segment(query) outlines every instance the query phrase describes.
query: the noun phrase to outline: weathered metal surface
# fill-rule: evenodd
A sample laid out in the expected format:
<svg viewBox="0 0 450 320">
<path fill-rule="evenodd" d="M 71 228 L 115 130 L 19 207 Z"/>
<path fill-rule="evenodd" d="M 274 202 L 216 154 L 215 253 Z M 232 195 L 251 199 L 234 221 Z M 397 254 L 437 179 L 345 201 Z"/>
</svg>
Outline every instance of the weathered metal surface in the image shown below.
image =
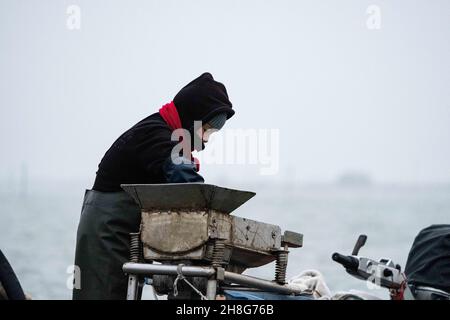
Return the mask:
<svg viewBox="0 0 450 320">
<path fill-rule="evenodd" d="M 279 226 L 274 225 L 262 222 L 260 222 L 244 218 L 233 216 L 232 219 L 232 233 L 233 245 L 256 250 L 268 252 L 281 246 L 281 230 Z"/>
<path fill-rule="evenodd" d="M 204 211 L 191 211 L 174 210 L 165 212 L 148 212 L 146 211 L 142 212 L 141 239 L 144 245 L 162 253 L 182 253 L 194 250 L 204 244 L 208 239 L 208 214 Z"/>
<path fill-rule="evenodd" d="M 142 211 L 141 234 L 141 238 L 144 248 L 144 258 L 150 260 L 168 260 L 191 259 L 198 260 L 208 258 L 207 250 L 211 248 L 207 244 L 208 240 L 217 238 L 230 240 L 231 235 L 231 216 L 211 210 L 208 212 L 201 210 L 171 210 L 169 211 L 157 211 L 153 212 L 147 211 Z"/>
<path fill-rule="evenodd" d="M 260 266 L 274 261 L 276 257 L 272 252 L 281 246 L 281 231 L 278 226 L 229 215 L 212 210 L 208 211 L 198 210 L 172 210 L 168 211 L 142 211 L 142 217 L 141 238 L 144 249 L 144 259 L 162 261 L 169 260 L 211 260 L 212 239 L 223 239 L 226 246 L 225 260 L 232 264 L 247 268 Z"/>
<path fill-rule="evenodd" d="M 303 246 L 303 234 L 298 233 L 290 231 L 285 231 L 282 237 L 282 245 L 286 245 L 289 247 L 294 248 L 298 248 Z"/>
<path fill-rule="evenodd" d="M 143 210 L 147 210 L 158 209 L 162 210 L 179 209 L 212 209 L 224 213 L 230 213 L 253 197 L 256 193 L 247 191 L 243 191 L 220 187 L 214 185 L 199 183 L 182 183 L 178 184 L 124 184 L 120 186 L 133 197 Z"/>
<path fill-rule="evenodd" d="M 156 251 L 150 247 L 144 246 L 143 251 L 144 259 L 148 260 L 157 261 L 175 261 L 194 260 L 196 261 L 204 259 L 205 255 L 205 246 L 201 246 L 194 250 L 188 252 L 176 253 L 165 253 Z"/>
<path fill-rule="evenodd" d="M 270 263 L 276 259 L 276 255 L 272 254 L 274 250 L 279 248 L 281 244 L 281 230 L 278 226 L 239 217 L 231 216 L 233 229 L 232 234 L 232 245 L 233 247 L 230 262 L 231 265 L 236 265 L 248 268 L 258 267 Z"/>
<path fill-rule="evenodd" d="M 214 239 L 226 239 L 225 243 L 229 243 L 228 239 L 231 239 L 232 223 L 232 219 L 233 217 L 228 214 L 221 213 L 214 210 L 209 211 L 208 228 L 208 234 L 209 238 Z"/>
</svg>

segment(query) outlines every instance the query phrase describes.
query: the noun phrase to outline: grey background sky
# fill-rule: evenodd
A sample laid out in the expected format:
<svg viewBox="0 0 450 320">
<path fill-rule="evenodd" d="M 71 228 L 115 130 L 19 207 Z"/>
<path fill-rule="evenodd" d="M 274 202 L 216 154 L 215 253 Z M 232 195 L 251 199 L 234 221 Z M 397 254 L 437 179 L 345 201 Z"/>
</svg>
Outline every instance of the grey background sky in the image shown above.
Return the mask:
<svg viewBox="0 0 450 320">
<path fill-rule="evenodd" d="M 267 180 L 330 181 L 346 170 L 358 170 L 370 173 L 379 182 L 450 182 L 450 1 L 169 1 L 34 1 L 0 0 L 0 179 L 18 177 L 22 163 L 26 163 L 30 179 L 79 179 L 93 181 L 98 162 L 111 143 L 126 129 L 170 100 L 182 86 L 206 70 L 226 85 L 237 115 L 226 126 L 230 128 L 279 128 L 281 137 L 280 174 Z M 226 175 L 228 181 L 258 178 L 258 171 L 240 166 L 205 166 L 203 172 L 208 180 Z M 81 30 L 70 31 L 66 27 L 66 9 L 71 3 L 81 7 Z M 366 9 L 373 3 L 381 8 L 381 30 L 368 30 Z"/>
</svg>

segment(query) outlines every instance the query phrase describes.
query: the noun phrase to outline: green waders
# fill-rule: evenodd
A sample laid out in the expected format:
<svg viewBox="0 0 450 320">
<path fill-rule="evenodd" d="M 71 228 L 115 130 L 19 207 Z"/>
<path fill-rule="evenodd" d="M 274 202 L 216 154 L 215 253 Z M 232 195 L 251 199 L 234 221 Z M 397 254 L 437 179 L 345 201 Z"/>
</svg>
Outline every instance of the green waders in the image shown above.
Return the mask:
<svg viewBox="0 0 450 320">
<path fill-rule="evenodd" d="M 77 275 L 75 271 L 75 285 L 73 291 L 73 300 L 97 299 L 120 300 L 126 299 L 127 287 L 127 277 L 122 271 L 122 265 L 129 260 L 129 248 L 130 238 L 129 233 L 139 231 L 140 221 L 140 209 L 133 199 L 123 191 L 117 192 L 102 192 L 86 189 L 77 235 L 75 259 L 75 270 L 79 269 L 80 289 L 77 288 Z"/>
</svg>

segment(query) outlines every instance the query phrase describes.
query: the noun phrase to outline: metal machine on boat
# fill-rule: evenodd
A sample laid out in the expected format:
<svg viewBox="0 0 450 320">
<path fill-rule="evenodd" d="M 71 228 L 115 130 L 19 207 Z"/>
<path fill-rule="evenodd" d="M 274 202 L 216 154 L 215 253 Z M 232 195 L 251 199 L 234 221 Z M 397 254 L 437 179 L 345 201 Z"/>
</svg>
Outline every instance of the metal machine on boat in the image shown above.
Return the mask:
<svg viewBox="0 0 450 320">
<path fill-rule="evenodd" d="M 365 245 L 367 239 L 367 235 L 360 235 L 350 256 L 338 253 L 333 253 L 332 259 L 342 265 L 349 274 L 361 280 L 367 281 L 385 288 L 389 290 L 391 300 L 450 300 L 450 270 L 448 261 L 450 244 L 450 225 L 433 225 L 420 231 L 415 240 L 408 256 L 408 260 L 404 272 L 399 264 L 394 263 L 391 259 L 383 258 L 376 260 L 367 257 L 359 256 L 359 249 Z"/>
<path fill-rule="evenodd" d="M 269 292 L 287 295 L 295 295 L 301 293 L 285 286 L 289 248 L 297 248 L 302 246 L 303 240 L 302 234 L 289 231 L 282 233 L 279 226 L 230 215 L 233 211 L 254 196 L 253 192 L 235 190 L 202 183 L 186 183 L 182 184 L 139 185 L 122 185 L 122 188 L 132 196 L 141 208 L 141 227 L 139 233 L 131 235 L 130 262 L 124 264 L 123 270 L 129 277 L 127 299 L 138 299 L 144 282 L 150 283 L 158 294 L 167 294 L 169 298 L 179 298 L 188 299 L 193 298 L 214 299 L 228 289 L 237 289 Z M 241 274 L 247 269 L 265 265 L 276 261 L 274 280 L 265 280 Z"/>
</svg>

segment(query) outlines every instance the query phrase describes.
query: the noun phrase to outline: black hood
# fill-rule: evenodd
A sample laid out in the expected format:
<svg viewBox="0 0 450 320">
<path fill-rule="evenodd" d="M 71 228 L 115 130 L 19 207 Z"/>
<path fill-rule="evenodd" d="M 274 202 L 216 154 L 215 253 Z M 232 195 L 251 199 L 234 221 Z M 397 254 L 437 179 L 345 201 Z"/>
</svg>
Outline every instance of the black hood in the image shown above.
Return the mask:
<svg viewBox="0 0 450 320">
<path fill-rule="evenodd" d="M 450 225 L 441 224 L 443 225 L 433 225 L 420 231 L 415 239 L 408 256 L 405 271 L 409 284 L 426 286 L 436 288 L 450 293 Z"/>
<path fill-rule="evenodd" d="M 213 76 L 209 73 L 203 73 L 202 75 L 192 81 L 180 90 L 173 100 L 179 114 L 183 129 L 184 128 L 192 132 L 194 121 L 201 121 L 206 122 L 216 115 L 225 112 L 228 119 L 234 115 L 234 111 L 232 108 L 232 104 L 229 99 L 225 86 L 221 83 L 214 80 Z"/>
</svg>

